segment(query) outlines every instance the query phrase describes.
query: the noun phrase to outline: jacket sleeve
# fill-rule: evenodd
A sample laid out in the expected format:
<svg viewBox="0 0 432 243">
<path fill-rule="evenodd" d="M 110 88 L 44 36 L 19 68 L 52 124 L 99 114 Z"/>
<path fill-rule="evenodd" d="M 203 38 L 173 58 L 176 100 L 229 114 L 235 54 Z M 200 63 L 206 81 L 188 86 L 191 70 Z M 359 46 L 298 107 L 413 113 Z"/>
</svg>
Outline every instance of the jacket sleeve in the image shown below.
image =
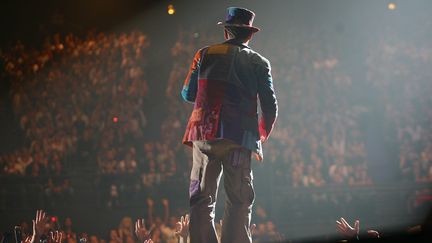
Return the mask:
<svg viewBox="0 0 432 243">
<path fill-rule="evenodd" d="M 190 68 L 187 76 L 184 82 L 183 89 L 182 87 L 181 95 L 184 100 L 188 102 L 194 103 L 196 97 L 198 85 L 198 78 L 199 70 L 201 62 L 201 57 L 202 49 L 198 51 L 197 51 L 194 57 L 193 62 Z"/>
<path fill-rule="evenodd" d="M 273 84 L 273 81 L 271 73 L 271 66 L 268 60 L 263 57 L 264 63 L 259 68 L 258 87 L 258 95 L 260 103 L 261 109 L 261 116 L 259 120 L 259 129 L 260 139 L 263 141 L 267 140 L 274 126 L 278 113 L 278 106 Z"/>
</svg>

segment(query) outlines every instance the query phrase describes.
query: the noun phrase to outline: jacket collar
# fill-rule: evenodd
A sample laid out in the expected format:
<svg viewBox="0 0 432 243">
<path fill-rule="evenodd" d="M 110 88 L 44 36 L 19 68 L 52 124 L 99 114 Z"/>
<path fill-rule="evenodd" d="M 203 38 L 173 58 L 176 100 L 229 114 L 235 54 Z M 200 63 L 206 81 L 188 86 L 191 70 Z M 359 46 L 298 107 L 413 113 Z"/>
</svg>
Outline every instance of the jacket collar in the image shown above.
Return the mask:
<svg viewBox="0 0 432 243">
<path fill-rule="evenodd" d="M 250 47 L 246 45 L 240 41 L 239 41 L 235 39 L 230 39 L 226 41 L 225 40 L 224 44 L 229 44 L 236 45 L 241 47 L 250 49 Z"/>
</svg>

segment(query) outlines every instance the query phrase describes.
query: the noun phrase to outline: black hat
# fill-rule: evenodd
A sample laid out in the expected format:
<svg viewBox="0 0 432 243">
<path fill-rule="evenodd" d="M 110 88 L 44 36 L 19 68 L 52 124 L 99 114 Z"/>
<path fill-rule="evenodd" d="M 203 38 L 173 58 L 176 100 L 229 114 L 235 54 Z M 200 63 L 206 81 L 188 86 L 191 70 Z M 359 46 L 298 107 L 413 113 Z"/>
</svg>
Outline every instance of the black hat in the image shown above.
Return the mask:
<svg viewBox="0 0 432 243">
<path fill-rule="evenodd" d="M 222 25 L 228 27 L 230 26 L 250 29 L 251 31 L 256 32 L 260 30 L 259 28 L 252 26 L 253 21 L 255 16 L 255 13 L 247 9 L 238 7 L 231 7 L 227 8 L 227 14 L 225 22 L 218 22 L 218 25 Z"/>
</svg>

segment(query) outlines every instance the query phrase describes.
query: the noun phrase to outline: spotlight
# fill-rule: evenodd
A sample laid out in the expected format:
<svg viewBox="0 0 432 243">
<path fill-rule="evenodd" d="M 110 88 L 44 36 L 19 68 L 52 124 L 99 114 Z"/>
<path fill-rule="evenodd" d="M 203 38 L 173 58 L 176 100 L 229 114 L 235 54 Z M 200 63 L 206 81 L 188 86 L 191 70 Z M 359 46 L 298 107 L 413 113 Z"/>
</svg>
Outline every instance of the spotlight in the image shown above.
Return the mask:
<svg viewBox="0 0 432 243">
<path fill-rule="evenodd" d="M 175 12 L 174 6 L 171 4 L 169 5 L 168 6 L 168 13 L 169 15 L 173 15 Z"/>
<path fill-rule="evenodd" d="M 113 122 L 116 123 L 118 122 L 118 117 L 113 117 Z"/>
<path fill-rule="evenodd" d="M 396 4 L 392 2 L 391 1 L 388 5 L 388 9 L 391 10 L 395 10 L 396 8 Z"/>
</svg>

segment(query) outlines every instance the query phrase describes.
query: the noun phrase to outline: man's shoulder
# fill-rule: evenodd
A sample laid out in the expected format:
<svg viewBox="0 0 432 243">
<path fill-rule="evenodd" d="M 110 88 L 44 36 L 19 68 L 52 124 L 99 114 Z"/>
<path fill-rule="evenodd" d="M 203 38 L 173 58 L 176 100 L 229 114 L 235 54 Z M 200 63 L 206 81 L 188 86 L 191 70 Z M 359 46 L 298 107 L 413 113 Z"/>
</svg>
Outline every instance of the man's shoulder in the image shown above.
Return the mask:
<svg viewBox="0 0 432 243">
<path fill-rule="evenodd" d="M 255 52 L 256 55 L 258 59 L 259 59 L 263 62 L 269 65 L 270 65 L 270 61 L 265 57 L 259 53 L 257 52 Z"/>
<path fill-rule="evenodd" d="M 255 63 L 270 67 L 270 61 L 268 59 L 258 52 L 253 50 L 254 49 L 249 49 L 250 54 L 252 59 L 253 59 Z"/>
</svg>

